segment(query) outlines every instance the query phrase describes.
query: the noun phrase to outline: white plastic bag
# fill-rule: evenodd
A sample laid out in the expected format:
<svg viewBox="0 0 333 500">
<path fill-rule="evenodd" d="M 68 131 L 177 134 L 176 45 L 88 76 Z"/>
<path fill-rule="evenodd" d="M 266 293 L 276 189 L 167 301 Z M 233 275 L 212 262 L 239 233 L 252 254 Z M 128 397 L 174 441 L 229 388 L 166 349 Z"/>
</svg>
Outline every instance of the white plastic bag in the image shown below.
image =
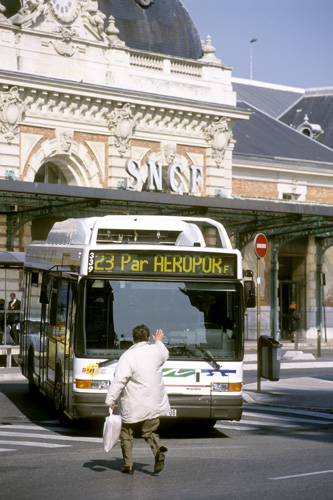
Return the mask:
<svg viewBox="0 0 333 500">
<path fill-rule="evenodd" d="M 109 409 L 110 414 L 105 420 L 103 431 L 103 446 L 105 451 L 108 452 L 115 446 L 119 439 L 121 428 L 122 423 L 121 422 L 121 415 L 113 415 L 113 411 L 111 407 Z"/>
</svg>

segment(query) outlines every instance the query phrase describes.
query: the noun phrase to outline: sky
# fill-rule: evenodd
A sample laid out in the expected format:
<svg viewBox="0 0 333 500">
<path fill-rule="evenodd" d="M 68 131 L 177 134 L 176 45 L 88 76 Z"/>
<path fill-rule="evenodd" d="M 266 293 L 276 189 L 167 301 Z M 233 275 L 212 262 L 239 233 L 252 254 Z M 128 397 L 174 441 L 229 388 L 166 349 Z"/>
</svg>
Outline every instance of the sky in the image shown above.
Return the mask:
<svg viewBox="0 0 333 500">
<path fill-rule="evenodd" d="M 222 63 L 233 68 L 232 77 L 251 79 L 251 51 L 252 53 L 252 80 L 301 88 L 333 87 L 333 0 L 182 0 L 194 21 L 203 40 L 210 34 L 212 40 L 212 44 L 216 49 L 215 55 L 220 59 Z"/>
</svg>

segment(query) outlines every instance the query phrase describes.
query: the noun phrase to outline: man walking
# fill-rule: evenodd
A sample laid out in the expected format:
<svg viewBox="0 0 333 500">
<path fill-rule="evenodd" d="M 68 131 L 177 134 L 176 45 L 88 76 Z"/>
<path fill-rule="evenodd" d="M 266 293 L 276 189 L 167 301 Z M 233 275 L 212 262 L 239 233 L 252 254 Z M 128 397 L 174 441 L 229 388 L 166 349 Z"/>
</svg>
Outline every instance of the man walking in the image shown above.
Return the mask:
<svg viewBox="0 0 333 500">
<path fill-rule="evenodd" d="M 10 293 L 10 300 L 8 304 L 7 323 L 11 327 L 10 334 L 12 337 L 15 344 L 19 344 L 19 327 L 18 327 L 20 320 L 21 301 L 17 299 L 15 293 Z"/>
<path fill-rule="evenodd" d="M 170 409 L 168 398 L 162 376 L 162 367 L 168 357 L 169 353 L 162 341 L 164 334 L 159 328 L 153 336 L 154 344 L 150 344 L 150 331 L 146 325 L 139 325 L 133 329 L 133 339 L 134 343 L 120 358 L 106 397 L 106 404 L 113 408 L 117 400 L 122 420 L 122 427 L 120 435 L 121 446 L 124 462 L 121 472 L 130 474 L 134 472 L 132 455 L 133 441 L 133 430 L 136 425 L 140 425 L 142 436 L 150 446 L 155 458 L 154 473 L 160 472 L 164 466 L 166 447 L 160 446 L 159 437 L 155 432 L 159 425 L 159 417 L 167 413 Z"/>
</svg>

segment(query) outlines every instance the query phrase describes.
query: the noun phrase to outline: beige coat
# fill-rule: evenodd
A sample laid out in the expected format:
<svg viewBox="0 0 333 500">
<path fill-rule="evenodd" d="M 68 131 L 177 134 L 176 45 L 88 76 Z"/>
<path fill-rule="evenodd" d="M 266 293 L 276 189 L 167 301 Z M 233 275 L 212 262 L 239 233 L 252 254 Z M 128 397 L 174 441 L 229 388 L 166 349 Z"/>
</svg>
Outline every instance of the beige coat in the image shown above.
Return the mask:
<svg viewBox="0 0 333 500">
<path fill-rule="evenodd" d="M 147 342 L 139 342 L 130 347 L 120 358 L 112 381 L 107 393 L 106 400 L 106 405 L 115 405 L 117 399 L 123 422 L 128 423 L 140 422 L 144 420 L 151 419 L 159 417 L 168 412 L 170 408 L 168 398 L 164 384 L 162 374 L 162 367 L 169 355 L 168 350 L 161 341 L 157 341 L 154 345 Z"/>
</svg>

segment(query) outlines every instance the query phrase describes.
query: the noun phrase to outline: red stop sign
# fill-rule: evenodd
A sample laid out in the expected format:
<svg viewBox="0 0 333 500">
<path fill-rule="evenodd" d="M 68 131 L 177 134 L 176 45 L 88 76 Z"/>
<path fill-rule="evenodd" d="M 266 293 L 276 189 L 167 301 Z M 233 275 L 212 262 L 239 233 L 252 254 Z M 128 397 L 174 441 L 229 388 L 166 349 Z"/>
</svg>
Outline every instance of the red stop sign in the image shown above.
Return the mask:
<svg viewBox="0 0 333 500">
<path fill-rule="evenodd" d="M 255 252 L 258 258 L 262 258 L 266 255 L 268 248 L 268 241 L 265 235 L 261 233 L 257 234 L 254 240 L 254 246 Z"/>
</svg>

